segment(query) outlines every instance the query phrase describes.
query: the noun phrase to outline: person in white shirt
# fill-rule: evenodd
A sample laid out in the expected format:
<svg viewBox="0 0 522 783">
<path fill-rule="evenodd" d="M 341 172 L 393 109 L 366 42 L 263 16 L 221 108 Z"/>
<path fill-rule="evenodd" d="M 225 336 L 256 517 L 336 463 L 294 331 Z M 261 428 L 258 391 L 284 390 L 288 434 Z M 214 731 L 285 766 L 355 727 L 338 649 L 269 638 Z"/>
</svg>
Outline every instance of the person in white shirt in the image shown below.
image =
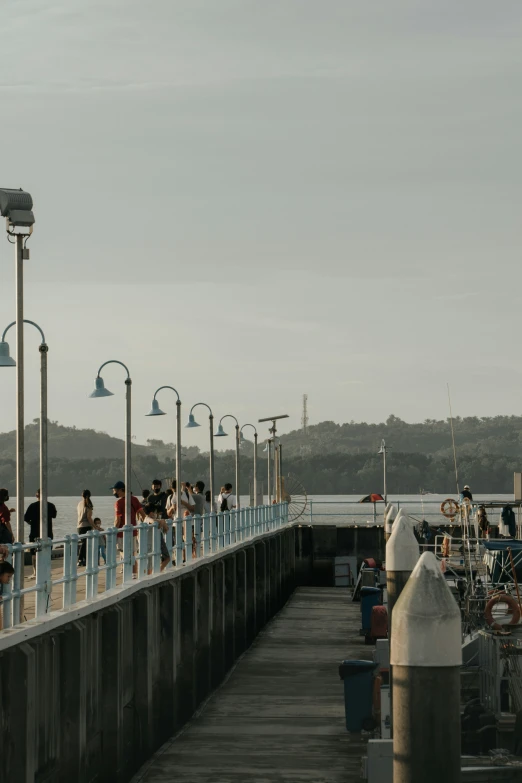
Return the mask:
<svg viewBox="0 0 522 783">
<path fill-rule="evenodd" d="M 176 480 L 172 480 L 171 485 L 173 492 L 167 500 L 166 509 L 167 516 L 174 519 L 177 515 L 176 500 Z M 180 497 L 181 507 L 181 515 L 186 509 L 192 514 L 194 511 L 195 506 L 192 498 L 182 485 Z"/>
<path fill-rule="evenodd" d="M 236 497 L 232 492 L 232 484 L 228 483 L 224 485 L 218 499 L 218 511 L 231 511 L 237 509 L 237 501 Z"/>
</svg>

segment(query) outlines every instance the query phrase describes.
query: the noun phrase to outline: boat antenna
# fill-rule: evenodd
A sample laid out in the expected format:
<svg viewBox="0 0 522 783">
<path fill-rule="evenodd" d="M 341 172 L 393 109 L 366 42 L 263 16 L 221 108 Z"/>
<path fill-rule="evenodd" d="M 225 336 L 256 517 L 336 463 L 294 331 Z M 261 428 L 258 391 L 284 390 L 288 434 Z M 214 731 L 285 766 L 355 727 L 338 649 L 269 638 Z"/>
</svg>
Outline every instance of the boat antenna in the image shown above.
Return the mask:
<svg viewBox="0 0 522 783">
<path fill-rule="evenodd" d="M 457 492 L 460 496 L 458 474 L 457 462 L 455 442 L 453 421 L 451 401 L 450 392 L 450 387 L 448 382 L 447 386 L 448 396 L 450 415 L 450 421 L 451 431 L 453 450 L 454 463 Z"/>
</svg>

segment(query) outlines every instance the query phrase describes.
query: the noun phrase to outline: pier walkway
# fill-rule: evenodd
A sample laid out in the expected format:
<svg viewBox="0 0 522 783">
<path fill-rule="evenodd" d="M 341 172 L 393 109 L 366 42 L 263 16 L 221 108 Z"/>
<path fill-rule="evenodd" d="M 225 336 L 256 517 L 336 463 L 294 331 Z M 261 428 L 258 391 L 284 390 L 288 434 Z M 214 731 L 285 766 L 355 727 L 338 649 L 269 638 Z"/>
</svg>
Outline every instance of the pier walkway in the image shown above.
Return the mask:
<svg viewBox="0 0 522 783">
<path fill-rule="evenodd" d="M 293 594 L 282 610 L 272 619 L 237 663 L 226 680 L 182 731 L 159 750 L 133 779 L 133 783 L 204 783 L 208 781 L 223 783 L 342 783 L 359 783 L 362 757 L 366 744 L 359 735 L 348 734 L 344 724 L 343 686 L 338 674 L 338 664 L 343 659 L 370 659 L 372 650 L 358 634 L 360 623 L 360 605 L 352 603 L 347 589 L 300 587 Z"/>
</svg>

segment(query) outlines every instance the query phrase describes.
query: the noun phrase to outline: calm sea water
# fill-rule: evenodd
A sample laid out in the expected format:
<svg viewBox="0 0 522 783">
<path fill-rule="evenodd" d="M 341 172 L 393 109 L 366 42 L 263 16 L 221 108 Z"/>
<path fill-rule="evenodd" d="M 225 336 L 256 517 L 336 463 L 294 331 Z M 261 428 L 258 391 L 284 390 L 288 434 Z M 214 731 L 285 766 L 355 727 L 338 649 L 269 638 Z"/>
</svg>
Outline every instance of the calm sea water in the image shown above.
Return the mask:
<svg viewBox="0 0 522 783">
<path fill-rule="evenodd" d="M 304 524 L 334 524 L 341 523 L 370 524 L 376 519 L 381 523 L 384 506 L 383 502 L 376 504 L 376 518 L 373 504 L 360 504 L 360 495 L 312 495 L 307 498 L 296 496 L 290 505 L 291 516 Z M 418 519 L 426 518 L 432 524 L 439 524 L 445 522 L 439 510 L 440 504 L 447 497 L 456 497 L 455 493 L 422 496 L 416 495 L 389 496 L 389 501 L 402 504 L 411 516 Z M 57 507 L 57 518 L 54 523 L 54 533 L 55 539 L 75 532 L 77 525 L 77 505 L 80 499 L 75 497 L 51 497 L 50 499 Z M 114 521 L 114 498 L 110 496 L 92 497 L 95 515 L 101 518 L 103 528 L 112 525 Z M 511 495 L 477 495 L 474 500 L 491 501 L 512 501 Z M 249 497 L 241 496 L 241 502 L 244 507 L 249 504 Z M 8 505 L 15 508 L 16 500 L 12 498 Z M 26 498 L 26 508 L 35 498 Z"/>
</svg>

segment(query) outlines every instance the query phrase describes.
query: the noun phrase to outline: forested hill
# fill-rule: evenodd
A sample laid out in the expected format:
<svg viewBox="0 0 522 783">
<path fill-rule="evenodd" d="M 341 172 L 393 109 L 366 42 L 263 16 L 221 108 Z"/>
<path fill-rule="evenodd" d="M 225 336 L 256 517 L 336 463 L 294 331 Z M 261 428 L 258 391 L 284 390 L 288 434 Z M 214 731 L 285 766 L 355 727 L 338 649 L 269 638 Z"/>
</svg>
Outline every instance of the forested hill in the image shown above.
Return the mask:
<svg viewBox="0 0 522 783">
<path fill-rule="evenodd" d="M 349 423 L 341 425 L 329 422 L 311 426 L 306 434 L 299 430 L 282 436 L 284 473 L 292 472 L 301 480 L 309 494 L 363 494 L 382 491 L 382 457 L 377 454 L 382 437 L 390 449 L 388 456 L 388 493 L 416 493 L 421 488 L 443 493 L 453 492 L 455 485 L 450 429 L 448 421 L 430 421 L 411 425 L 391 415 L 384 424 Z M 512 493 L 514 471 L 522 470 L 522 416 L 487 418 L 459 418 L 454 421 L 461 484 L 468 482 L 476 493 Z M 104 433 L 65 427 L 52 421 L 49 426 L 49 471 L 50 493 L 56 495 L 76 495 L 87 487 L 96 494 L 105 494 L 113 481 L 123 478 L 123 442 Z M 150 483 L 153 477 L 165 478 L 174 474 L 174 444 L 151 439 L 146 445 L 133 444 L 133 490 L 137 491 Z M 0 486 L 5 486 L 14 494 L 15 464 L 15 433 L 0 434 Z M 197 447 L 183 445 L 182 475 L 185 480 L 208 482 L 208 454 L 202 454 Z M 31 495 L 38 481 L 38 421 L 26 426 L 26 483 Z M 229 450 L 216 454 L 216 485 L 234 480 L 234 453 Z M 242 446 L 242 492 L 247 493 L 253 466 L 251 441 Z M 261 481 L 266 475 L 266 454 L 260 445 L 258 475 Z M 259 429 L 260 444 L 268 433 Z"/>
<path fill-rule="evenodd" d="M 442 456 L 452 454 L 450 420 L 427 420 L 421 423 L 408 423 L 391 414 L 385 422 L 376 424 L 352 421 L 343 425 L 328 421 L 308 427 L 306 436 L 301 429 L 283 436 L 284 452 L 288 455 L 310 453 L 318 454 L 345 453 L 372 453 L 378 449 L 383 438 L 391 449 L 398 452 Z M 522 416 L 499 416 L 495 417 L 456 417 L 453 422 L 458 455 L 481 456 L 500 455 L 508 457 L 522 456 Z"/>
</svg>

